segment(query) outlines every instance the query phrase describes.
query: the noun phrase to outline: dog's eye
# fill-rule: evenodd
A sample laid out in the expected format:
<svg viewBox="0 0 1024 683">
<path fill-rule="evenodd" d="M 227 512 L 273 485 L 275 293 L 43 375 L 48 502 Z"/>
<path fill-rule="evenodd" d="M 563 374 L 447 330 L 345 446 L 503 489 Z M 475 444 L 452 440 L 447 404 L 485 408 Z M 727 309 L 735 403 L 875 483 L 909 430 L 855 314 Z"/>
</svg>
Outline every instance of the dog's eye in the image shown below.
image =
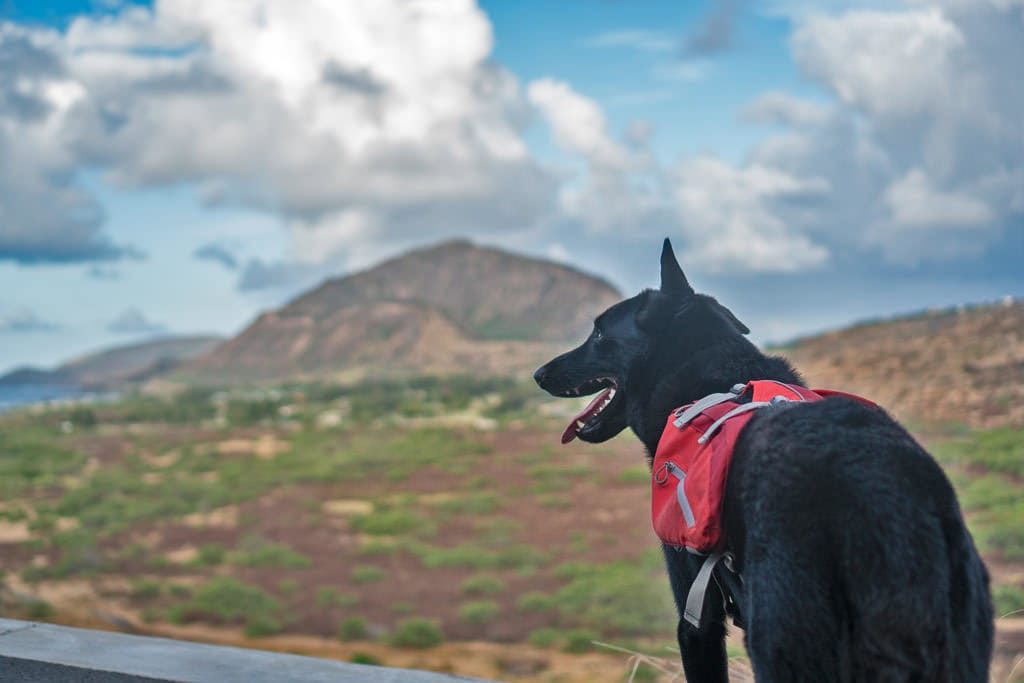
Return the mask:
<svg viewBox="0 0 1024 683">
<path fill-rule="evenodd" d="M 602 331 L 598 328 L 595 328 L 593 332 L 593 337 L 595 341 L 598 340 L 602 339 L 603 335 Z"/>
</svg>

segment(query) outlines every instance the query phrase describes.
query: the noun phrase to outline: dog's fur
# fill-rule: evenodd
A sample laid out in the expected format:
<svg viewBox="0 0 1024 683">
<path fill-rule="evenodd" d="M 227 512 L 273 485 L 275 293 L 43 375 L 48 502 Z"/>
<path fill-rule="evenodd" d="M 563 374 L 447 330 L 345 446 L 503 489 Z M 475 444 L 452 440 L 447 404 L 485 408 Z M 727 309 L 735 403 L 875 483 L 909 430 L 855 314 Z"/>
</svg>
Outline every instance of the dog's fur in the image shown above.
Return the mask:
<svg viewBox="0 0 1024 683">
<path fill-rule="evenodd" d="M 723 514 L 726 534 L 745 582 L 740 607 L 746 621 L 746 643 L 757 681 L 986 682 L 993 639 L 993 617 L 986 570 L 967 531 L 951 484 L 931 456 L 885 412 L 843 397 L 761 409 L 740 435 L 728 477 Z M 550 361 L 534 374 L 541 387 L 556 397 L 592 393 L 613 382 L 618 390 L 610 404 L 577 433 L 584 442 L 602 442 L 631 427 L 652 459 L 670 410 L 753 378 L 803 384 L 785 360 L 764 355 L 743 336 L 749 330 L 713 298 L 693 292 L 666 239 L 662 256 L 661 286 L 615 304 L 596 319 L 593 333 L 581 346 Z M 696 683 L 726 681 L 725 614 L 721 602 L 711 599 L 700 631 L 681 620 L 677 633 L 687 680 Z M 702 558 L 671 548 L 663 549 L 673 594 L 680 612 Z"/>
</svg>

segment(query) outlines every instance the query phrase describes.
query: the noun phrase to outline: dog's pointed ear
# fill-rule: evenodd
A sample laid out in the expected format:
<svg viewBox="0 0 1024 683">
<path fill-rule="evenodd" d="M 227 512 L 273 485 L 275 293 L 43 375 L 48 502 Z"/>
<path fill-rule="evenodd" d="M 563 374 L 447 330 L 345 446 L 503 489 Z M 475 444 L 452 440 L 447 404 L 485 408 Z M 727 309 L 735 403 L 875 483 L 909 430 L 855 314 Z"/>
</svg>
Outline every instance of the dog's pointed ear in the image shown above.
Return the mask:
<svg viewBox="0 0 1024 683">
<path fill-rule="evenodd" d="M 729 309 L 715 301 L 715 304 L 720 313 L 735 327 L 737 331 L 744 335 L 749 334 L 750 331 L 748 327 L 737 318 Z"/>
<path fill-rule="evenodd" d="M 679 296 L 688 296 L 693 295 L 694 291 L 688 282 L 675 256 L 670 240 L 667 237 L 664 241 L 661 257 L 661 293 Z"/>
</svg>

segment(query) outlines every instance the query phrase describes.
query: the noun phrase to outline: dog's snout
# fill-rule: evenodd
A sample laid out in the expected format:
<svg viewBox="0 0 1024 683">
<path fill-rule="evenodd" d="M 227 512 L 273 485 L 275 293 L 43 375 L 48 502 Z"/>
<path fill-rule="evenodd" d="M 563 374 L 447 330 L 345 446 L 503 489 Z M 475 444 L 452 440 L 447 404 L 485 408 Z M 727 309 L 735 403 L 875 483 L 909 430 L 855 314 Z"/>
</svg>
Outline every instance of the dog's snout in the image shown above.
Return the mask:
<svg viewBox="0 0 1024 683">
<path fill-rule="evenodd" d="M 547 364 L 537 369 L 533 375 L 533 377 L 537 384 L 542 387 L 547 374 Z"/>
</svg>

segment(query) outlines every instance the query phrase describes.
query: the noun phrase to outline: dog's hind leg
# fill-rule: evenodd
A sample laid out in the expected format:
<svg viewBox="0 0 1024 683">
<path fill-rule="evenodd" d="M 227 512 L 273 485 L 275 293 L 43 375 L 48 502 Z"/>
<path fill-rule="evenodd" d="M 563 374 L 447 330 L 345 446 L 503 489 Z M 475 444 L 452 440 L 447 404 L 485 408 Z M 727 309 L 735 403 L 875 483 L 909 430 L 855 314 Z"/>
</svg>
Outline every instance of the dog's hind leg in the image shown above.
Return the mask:
<svg viewBox="0 0 1024 683">
<path fill-rule="evenodd" d="M 746 621 L 746 644 L 757 683 L 808 683 L 812 682 L 849 683 L 850 679 L 850 640 L 836 611 L 836 606 L 830 603 L 827 577 L 816 574 L 820 567 L 795 565 L 791 558 L 766 556 L 747 563 L 744 574 L 744 614 Z"/>
<path fill-rule="evenodd" d="M 701 626 L 699 630 L 680 617 L 677 629 L 677 636 L 686 680 L 704 683 L 724 683 L 728 682 L 727 658 L 725 646 L 725 612 L 721 600 L 709 599 L 703 615 Z M 704 559 L 670 547 L 663 547 L 670 582 L 678 611 L 682 616 L 691 583 L 699 570 Z"/>
</svg>

